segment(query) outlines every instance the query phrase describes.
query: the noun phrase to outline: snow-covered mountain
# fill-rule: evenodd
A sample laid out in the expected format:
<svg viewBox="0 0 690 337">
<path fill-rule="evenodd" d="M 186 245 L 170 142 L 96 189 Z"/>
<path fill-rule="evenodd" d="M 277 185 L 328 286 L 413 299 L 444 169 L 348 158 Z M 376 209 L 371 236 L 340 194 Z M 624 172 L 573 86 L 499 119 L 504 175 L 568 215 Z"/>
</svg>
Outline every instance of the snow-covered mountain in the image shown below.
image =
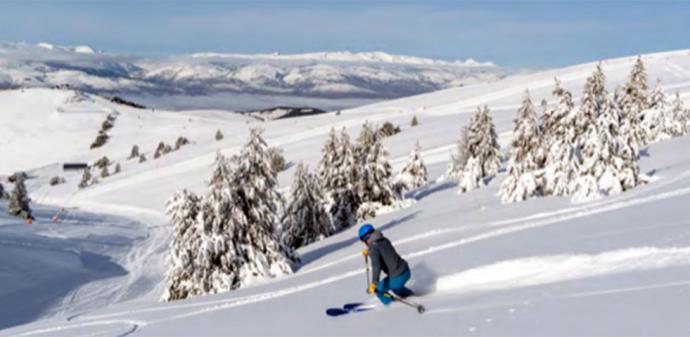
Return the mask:
<svg viewBox="0 0 690 337">
<path fill-rule="evenodd" d="M 115 104 L 105 99 L 68 90 L 36 89 L 0 91 L 0 175 L 24 169 L 37 178 L 28 181 L 37 219 L 32 225 L 0 213 L 0 328 L 0 336 L 148 336 L 229 335 L 466 335 L 683 335 L 687 333 L 687 294 L 690 290 L 690 217 L 684 208 L 690 200 L 690 136 L 681 137 L 648 146 L 639 162 L 642 171 L 652 176 L 650 183 L 618 195 L 584 203 L 573 203 L 567 198 L 547 197 L 504 206 L 496 194 L 506 173 L 500 173 L 488 186 L 458 196 L 456 182 L 440 180 L 460 132 L 478 105 L 488 104 L 504 151 L 508 148 L 513 122 L 525 89 L 530 89 L 533 101 L 551 100 L 555 76 L 578 98 L 595 62 L 566 68 L 510 76 L 497 81 L 439 91 L 326 114 L 264 122 L 246 116 L 206 110 L 152 112 Z M 354 138 L 365 120 L 376 123 L 390 121 L 402 131 L 384 140 L 395 170 L 400 168 L 418 139 L 432 184 L 416 192 L 412 206 L 372 219 L 412 265 L 412 288 L 423 295 L 414 299 L 424 303 L 429 311 L 422 316 L 397 303 L 385 309 L 364 293 L 364 267 L 354 227 L 301 249 L 302 264 L 295 274 L 227 293 L 168 303 L 159 302 L 171 228 L 163 211 L 165 201 L 179 188 L 204 193 L 216 151 L 236 155 L 251 126 L 262 125 L 267 143 L 282 148 L 288 161 L 316 166 L 321 156 L 320 149 L 330 129 L 345 127 Z M 687 106 L 690 101 L 690 50 L 643 55 L 651 85 L 659 78 L 669 92 L 679 91 Z M 92 162 L 104 155 L 122 165 L 122 171 L 84 189 L 77 189 L 81 173 L 61 171 L 60 162 Z M 636 57 L 605 60 L 602 64 L 610 90 L 625 81 Z M 361 301 L 375 309 L 333 319 L 324 315 L 326 308 Z M 107 144 L 94 150 L 88 149 L 102 122 L 110 114 L 117 116 Z M 153 161 L 152 155 L 159 141 L 172 144 L 178 136 L 188 137 L 192 143 Z M 142 163 L 126 158 L 135 143 L 149 159 Z M 282 190 L 289 187 L 295 166 L 278 175 Z M 58 174 L 67 182 L 53 187 L 47 181 Z M 215 130 L 221 130 L 226 137 L 216 141 Z M 409 126 L 414 115 L 420 125 Z"/>
<path fill-rule="evenodd" d="M 146 58 L 98 52 L 88 46 L 62 47 L 44 43 L 33 45 L 21 43 L 2 43 L 0 47 L 0 88 L 69 86 L 75 89 L 107 95 L 120 95 L 160 108 L 218 108 L 230 110 L 247 110 L 281 105 L 294 106 L 312 106 L 324 109 L 347 107 L 367 102 L 400 97 L 502 78 L 511 72 L 490 63 L 481 63 L 471 60 L 450 62 L 408 56 L 392 55 L 380 52 L 366 53 L 335 52 L 291 55 L 269 54 L 250 55 L 206 53 L 156 58 Z"/>
</svg>

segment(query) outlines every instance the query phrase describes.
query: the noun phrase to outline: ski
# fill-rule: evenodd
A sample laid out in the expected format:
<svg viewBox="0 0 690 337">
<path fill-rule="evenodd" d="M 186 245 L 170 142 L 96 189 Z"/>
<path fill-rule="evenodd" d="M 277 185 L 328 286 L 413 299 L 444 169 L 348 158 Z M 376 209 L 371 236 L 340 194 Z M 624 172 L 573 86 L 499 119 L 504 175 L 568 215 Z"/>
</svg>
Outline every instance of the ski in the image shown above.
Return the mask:
<svg viewBox="0 0 690 337">
<path fill-rule="evenodd" d="M 361 312 L 373 309 L 369 307 L 362 307 L 365 303 L 347 303 L 341 308 L 330 308 L 325 311 L 328 316 L 334 317 L 343 315 L 355 312 Z"/>
<path fill-rule="evenodd" d="M 389 292 L 382 294 L 385 296 L 389 297 L 395 301 L 402 303 L 408 306 L 416 309 L 419 314 L 423 314 L 426 310 L 426 308 L 421 304 L 413 302 L 399 296 L 394 293 L 390 292 Z"/>
</svg>

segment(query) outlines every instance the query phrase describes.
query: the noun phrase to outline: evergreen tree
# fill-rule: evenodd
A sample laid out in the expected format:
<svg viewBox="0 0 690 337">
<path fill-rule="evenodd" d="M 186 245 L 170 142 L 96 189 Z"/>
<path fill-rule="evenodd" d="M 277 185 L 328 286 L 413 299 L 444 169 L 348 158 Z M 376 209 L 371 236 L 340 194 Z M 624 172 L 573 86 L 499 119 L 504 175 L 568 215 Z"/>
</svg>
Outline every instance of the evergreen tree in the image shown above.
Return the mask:
<svg viewBox="0 0 690 337">
<path fill-rule="evenodd" d="M 172 147 L 169 145 L 162 142 L 159 142 L 158 146 L 154 154 L 154 159 L 157 159 L 164 155 L 168 154 L 168 153 L 172 152 Z"/>
<path fill-rule="evenodd" d="M 456 155 L 451 155 L 451 159 L 449 162 L 446 170 L 445 177 L 449 179 L 458 179 L 462 173 L 468 160 L 470 156 L 469 149 L 469 132 L 467 126 L 461 128 L 461 134 L 456 147 Z"/>
<path fill-rule="evenodd" d="M 180 149 L 182 147 L 189 144 L 190 142 L 186 137 L 180 136 L 176 139 L 174 150 L 176 151 Z"/>
<path fill-rule="evenodd" d="M 357 195 L 359 199 L 359 208 L 366 202 L 369 211 L 357 218 L 363 219 L 370 216 L 372 211 L 384 205 L 390 205 L 399 198 L 394 192 L 391 180 L 391 173 L 392 169 L 388 161 L 388 153 L 381 142 L 380 137 L 366 121 L 362 128 L 355 153 L 356 161 L 359 168 L 358 174 Z"/>
<path fill-rule="evenodd" d="M 573 200 L 589 200 L 605 195 L 620 193 L 623 189 L 619 179 L 619 171 L 623 166 L 623 160 L 619 152 L 619 134 L 618 123 L 619 117 L 614 105 L 609 100 L 604 86 L 605 77 L 599 65 L 595 71 L 588 79 L 585 86 L 582 101 L 577 119 L 579 127 L 576 132 L 578 150 L 576 152 L 577 156 L 578 176 L 573 185 Z"/>
<path fill-rule="evenodd" d="M 331 215 L 334 226 L 337 231 L 351 226 L 355 223 L 356 219 L 355 215 L 358 207 L 354 184 L 357 174 L 357 167 L 355 166 L 353 150 L 347 130 L 343 127 L 338 138 L 335 129 L 331 129 L 327 139 L 322 148 L 322 158 L 319 165 L 319 177 L 325 198 L 325 205 Z"/>
<path fill-rule="evenodd" d="M 681 99 L 678 91 L 676 91 L 675 97 L 672 104 L 673 114 L 676 118 L 678 122 L 679 126 L 679 132 L 678 136 L 682 135 L 686 135 L 690 133 L 690 109 L 685 109 L 683 101 Z"/>
<path fill-rule="evenodd" d="M 114 168 L 113 174 L 116 174 L 121 172 L 121 166 L 119 162 L 117 163 L 116 164 Z"/>
<path fill-rule="evenodd" d="M 677 90 L 674 97 L 674 98 L 670 105 L 667 109 L 666 118 L 665 117 L 666 123 L 665 130 L 667 134 L 671 137 L 676 137 L 684 135 L 688 133 L 688 115 L 686 110 L 684 109 L 683 102 Z"/>
<path fill-rule="evenodd" d="M 138 145 L 133 145 L 129 156 L 128 159 L 131 159 L 139 157 L 139 149 Z"/>
<path fill-rule="evenodd" d="M 301 164 L 297 168 L 294 177 L 291 192 L 291 200 L 286 212 L 286 216 L 283 222 L 284 230 L 282 234 L 282 240 L 284 244 L 293 249 L 296 249 L 329 236 L 333 233 L 334 227 L 331 221 L 330 215 L 324 207 L 324 199 L 318 179 L 314 174 L 309 173 L 307 168 Z"/>
<path fill-rule="evenodd" d="M 326 193 L 330 193 L 340 187 L 338 181 L 338 165 L 340 161 L 339 154 L 339 148 L 338 139 L 334 128 L 332 127 L 322 148 L 322 157 L 319 164 L 318 175 L 324 190 Z"/>
<path fill-rule="evenodd" d="M 284 211 L 283 200 L 278 191 L 277 173 L 271 168 L 271 159 L 267 150 L 268 146 L 261 136 L 261 130 L 252 128 L 249 139 L 242 149 L 239 156 L 235 158 L 236 163 L 232 178 L 232 184 L 236 190 L 237 198 L 236 202 L 240 205 L 250 227 L 259 229 L 261 234 L 271 235 L 277 246 L 277 250 L 267 250 L 262 252 L 271 257 L 268 261 L 269 265 L 274 265 L 280 268 L 284 273 L 290 273 L 292 269 L 285 269 L 279 257 L 287 258 L 293 261 L 299 261 L 297 254 L 290 248 L 278 242 L 282 230 L 279 221 Z"/>
<path fill-rule="evenodd" d="M 483 180 L 481 172 L 482 170 L 482 166 L 479 159 L 474 156 L 470 156 L 459 178 L 459 182 L 458 186 L 459 188 L 458 192 L 463 193 L 471 191 L 479 188 Z"/>
<path fill-rule="evenodd" d="M 517 117 L 514 121 L 513 137 L 508 165 L 508 173 L 499 190 L 499 195 L 503 202 L 513 202 L 525 200 L 540 193 L 537 182 L 536 172 L 540 167 L 541 158 L 543 157 L 541 140 L 542 136 L 542 131 L 528 91 L 526 91 L 521 107 L 518 111 Z"/>
<path fill-rule="evenodd" d="M 342 127 L 338 147 L 338 156 L 337 154 L 338 161 L 336 162 L 337 172 L 334 187 L 338 189 L 344 189 L 353 190 L 355 182 L 358 178 L 358 167 L 356 166 L 354 150 L 350 140 L 349 134 L 347 132 L 346 128 Z"/>
<path fill-rule="evenodd" d="M 269 209 L 256 204 L 253 198 L 270 195 L 267 193 L 260 193 L 261 187 L 238 185 L 240 175 L 247 177 L 245 185 L 261 184 L 262 178 L 246 173 L 256 171 L 248 167 L 256 165 L 254 154 L 246 161 L 239 160 L 235 170 L 231 172 L 228 160 L 219 153 L 214 165 L 208 193 L 201 201 L 197 220 L 200 231 L 199 253 L 195 257 L 196 286 L 201 294 L 216 293 L 234 289 L 250 284 L 252 280 L 292 273 L 291 266 L 284 253 L 282 245 L 277 241 L 271 221 L 276 218 Z M 251 143 L 261 143 L 258 131 L 252 130 L 248 146 L 243 151 L 243 155 L 255 150 Z M 266 161 L 258 165 L 265 172 L 270 172 Z M 257 193 L 251 196 L 247 193 Z"/>
<path fill-rule="evenodd" d="M 144 154 L 140 154 L 139 159 L 139 163 L 147 162 L 145 161 L 147 160 L 145 155 Z"/>
<path fill-rule="evenodd" d="M 642 111 L 649 107 L 647 92 L 648 90 L 646 71 L 643 62 L 639 56 L 629 76 L 629 80 L 618 95 L 616 101 L 621 113 L 621 124 L 620 131 L 626 147 L 625 151 L 627 156 L 634 155 L 636 159 L 639 155 L 639 149 L 648 143 L 649 139 L 648 135 L 642 124 Z"/>
<path fill-rule="evenodd" d="M 82 189 L 88 187 L 92 179 L 92 177 L 90 167 L 86 167 L 83 172 L 81 180 L 78 186 L 78 187 Z"/>
<path fill-rule="evenodd" d="M 247 265 L 251 265 L 266 274 L 270 268 L 265 259 L 254 259 L 256 249 L 273 240 L 265 240 L 266 232 L 262 228 L 250 226 L 234 191 L 227 159 L 222 154 L 218 153 L 213 166 L 207 194 L 200 202 L 197 218 L 198 242 L 198 252 L 194 257 L 192 295 L 224 292 L 241 287 L 246 279 L 254 275 L 246 275 Z M 188 245 L 192 248 L 196 248 L 197 244 L 194 240 L 195 234 L 190 232 L 191 236 Z M 252 252 L 246 255 L 244 251 Z"/>
<path fill-rule="evenodd" d="M 396 178 L 397 183 L 400 187 L 401 192 L 412 190 L 426 185 L 428 177 L 427 169 L 420 155 L 421 148 L 418 140 L 410 154 L 408 161 Z"/>
<path fill-rule="evenodd" d="M 500 166 L 500 162 L 499 154 L 500 148 L 497 139 L 497 134 L 487 105 L 478 108 L 477 112 L 470 124 L 468 132 L 469 138 L 469 151 L 471 155 L 476 158 L 480 167 L 480 174 L 482 178 L 492 176 L 496 174 Z"/>
<path fill-rule="evenodd" d="M 279 148 L 275 147 L 269 147 L 267 151 L 270 162 L 271 168 L 276 174 L 286 169 L 287 167 L 287 163 L 285 158 L 283 155 L 283 150 Z"/>
<path fill-rule="evenodd" d="M 199 278 L 203 274 L 201 270 L 196 264 L 196 257 L 199 252 L 201 241 L 197 219 L 199 212 L 200 198 L 194 194 L 184 190 L 175 193 L 166 205 L 166 213 L 170 217 L 173 230 L 172 239 L 169 249 L 168 262 L 168 269 L 166 275 L 166 288 L 163 298 L 165 302 L 197 296 L 204 293 L 199 286 L 200 282 Z"/>
<path fill-rule="evenodd" d="M 33 219 L 31 210 L 29 204 L 30 200 L 24 183 L 24 179 L 23 175 L 15 175 L 14 182 L 14 188 L 10 195 L 9 203 L 7 210 L 9 215 L 15 216 L 19 216 L 25 219 Z"/>
<path fill-rule="evenodd" d="M 608 95 L 605 88 L 605 76 L 600 62 L 592 75 L 587 78 L 585 84 L 583 91 L 583 95 L 575 123 L 576 127 L 575 132 L 576 137 L 586 134 L 591 125 L 594 123 L 605 108 L 604 105 L 608 104 Z"/>
<path fill-rule="evenodd" d="M 560 83 L 557 79 L 553 94 L 558 100 L 556 106 L 548 110 L 544 118 L 544 126 L 543 147 L 546 154 L 543 179 L 540 183 L 545 195 L 567 196 L 573 192 L 573 184 L 577 176 L 577 165 L 575 135 L 576 126 L 575 121 L 574 105 L 571 93 L 561 87 Z"/>
<path fill-rule="evenodd" d="M 357 197 L 354 190 L 348 189 L 341 189 L 331 193 L 331 201 L 326 205 L 332 218 L 332 222 L 336 231 L 342 230 L 351 227 L 356 223 L 357 219 L 358 204 Z"/>
<path fill-rule="evenodd" d="M 355 183 L 358 178 L 358 168 L 355 163 L 354 150 L 350 142 L 350 138 L 344 126 L 341 130 L 340 138 L 337 144 L 337 160 L 334 166 L 336 171 L 331 188 L 331 192 L 325 191 L 326 195 L 329 196 L 327 206 L 332 217 L 336 230 L 341 230 L 350 227 L 356 223 L 356 214 L 359 207 L 359 200 L 357 196 Z"/>
<path fill-rule="evenodd" d="M 215 140 L 218 141 L 222 140 L 224 137 L 223 133 L 218 129 L 215 135 Z"/>
<path fill-rule="evenodd" d="M 103 166 L 100 173 L 101 178 L 106 178 L 111 175 L 110 174 L 107 166 Z"/>
<path fill-rule="evenodd" d="M 641 112 L 641 127 L 644 132 L 648 143 L 665 140 L 673 137 L 674 129 L 675 116 L 672 116 L 672 112 L 671 105 L 667 98 L 662 86 L 660 82 L 657 82 L 649 97 L 649 107 Z"/>
<path fill-rule="evenodd" d="M 371 148 L 376 141 L 377 137 L 377 134 L 374 127 L 366 120 L 361 129 L 360 133 L 357 139 L 357 142 L 353 149 L 354 160 L 357 165 L 363 165 L 367 160 L 367 156 Z"/>
<path fill-rule="evenodd" d="M 417 118 L 416 115 L 414 115 L 411 121 L 411 127 L 416 127 L 419 123 Z"/>
<path fill-rule="evenodd" d="M 485 105 L 478 108 L 467 129 L 467 160 L 458 178 L 459 182 L 459 191 L 462 193 L 473 190 L 479 187 L 486 177 L 494 176 L 498 171 L 500 164 L 499 152 L 500 148 L 497 140 L 497 136 L 493 122 L 490 116 L 488 107 Z M 453 161 L 460 162 L 463 156 L 462 141 L 458 148 L 459 154 Z M 454 166 L 453 169 L 457 170 L 458 166 Z"/>
</svg>

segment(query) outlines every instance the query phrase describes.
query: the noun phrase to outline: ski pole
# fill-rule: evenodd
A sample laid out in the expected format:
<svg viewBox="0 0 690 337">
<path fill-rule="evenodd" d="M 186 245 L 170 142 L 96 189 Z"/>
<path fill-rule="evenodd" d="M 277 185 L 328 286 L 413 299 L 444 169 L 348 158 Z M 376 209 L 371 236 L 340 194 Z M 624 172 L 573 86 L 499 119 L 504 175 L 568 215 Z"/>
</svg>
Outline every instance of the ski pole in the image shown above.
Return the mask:
<svg viewBox="0 0 690 337">
<path fill-rule="evenodd" d="M 394 293 L 388 292 L 381 292 L 377 290 L 376 293 L 390 298 L 394 300 L 416 309 L 419 314 L 420 314 L 424 313 L 426 309 L 423 305 L 416 303 L 412 302 L 402 298 Z"/>
<path fill-rule="evenodd" d="M 364 255 L 365 263 L 365 270 L 366 284 L 367 288 L 368 288 L 371 282 L 370 281 L 370 275 L 369 277 L 370 272 L 368 260 L 368 256 L 366 255 Z"/>
</svg>

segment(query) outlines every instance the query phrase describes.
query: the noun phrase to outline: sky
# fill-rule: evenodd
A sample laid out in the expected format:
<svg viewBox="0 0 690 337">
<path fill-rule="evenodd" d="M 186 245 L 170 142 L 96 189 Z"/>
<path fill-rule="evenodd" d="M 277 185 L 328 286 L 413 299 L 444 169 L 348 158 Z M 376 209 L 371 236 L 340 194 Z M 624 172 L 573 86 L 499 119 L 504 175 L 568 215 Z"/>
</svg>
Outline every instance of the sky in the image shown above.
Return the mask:
<svg viewBox="0 0 690 337">
<path fill-rule="evenodd" d="M 563 66 L 609 58 L 661 51 L 690 48 L 690 1 L 535 1 L 448 1 L 438 0 L 416 1 L 371 1 L 349 0 L 291 1 L 287 0 L 257 1 L 134 1 L 130 0 L 90 1 L 86 0 L 18 1 L 0 0 L 0 42 L 47 42 L 62 45 L 88 45 L 102 51 L 147 56 L 207 52 L 258 53 L 272 52 L 293 53 L 324 51 L 377 51 L 449 60 L 463 60 L 468 58 L 514 68 L 543 68 Z"/>
</svg>

